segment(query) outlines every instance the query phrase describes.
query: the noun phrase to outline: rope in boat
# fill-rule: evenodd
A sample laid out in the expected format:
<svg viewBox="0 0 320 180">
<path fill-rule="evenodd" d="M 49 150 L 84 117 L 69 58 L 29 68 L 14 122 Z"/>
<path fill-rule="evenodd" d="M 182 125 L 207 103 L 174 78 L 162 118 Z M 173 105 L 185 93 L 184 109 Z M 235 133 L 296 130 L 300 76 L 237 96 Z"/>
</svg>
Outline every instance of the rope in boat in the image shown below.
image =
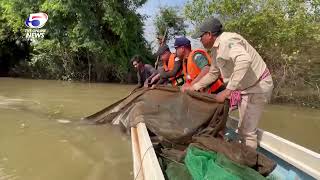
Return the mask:
<svg viewBox="0 0 320 180">
<path fill-rule="evenodd" d="M 144 158 L 147 152 L 152 148 L 153 148 L 153 145 L 152 145 L 149 147 L 148 148 L 145 152 L 142 158 L 138 172 L 135 178 L 133 179 L 136 180 L 139 175 L 140 171 L 141 171 Z"/>
</svg>

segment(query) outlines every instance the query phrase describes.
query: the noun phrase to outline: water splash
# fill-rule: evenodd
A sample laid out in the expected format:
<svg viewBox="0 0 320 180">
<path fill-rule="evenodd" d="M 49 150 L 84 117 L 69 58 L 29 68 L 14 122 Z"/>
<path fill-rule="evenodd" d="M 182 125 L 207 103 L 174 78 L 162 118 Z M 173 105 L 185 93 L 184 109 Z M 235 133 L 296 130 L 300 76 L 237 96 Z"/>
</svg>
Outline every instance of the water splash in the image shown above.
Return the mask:
<svg viewBox="0 0 320 180">
<path fill-rule="evenodd" d="M 17 180 L 19 177 L 13 174 L 6 172 L 6 169 L 2 166 L 4 165 L 0 164 L 0 180 Z"/>
</svg>

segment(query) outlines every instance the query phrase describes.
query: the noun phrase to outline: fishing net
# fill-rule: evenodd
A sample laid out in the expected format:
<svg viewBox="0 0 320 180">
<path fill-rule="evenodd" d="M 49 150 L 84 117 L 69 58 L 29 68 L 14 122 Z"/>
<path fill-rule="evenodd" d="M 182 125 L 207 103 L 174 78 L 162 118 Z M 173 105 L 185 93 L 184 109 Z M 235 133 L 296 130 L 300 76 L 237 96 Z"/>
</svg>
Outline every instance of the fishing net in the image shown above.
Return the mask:
<svg viewBox="0 0 320 180">
<path fill-rule="evenodd" d="M 159 137 L 170 142 L 180 144 L 186 144 L 190 143 L 192 136 L 216 136 L 219 131 L 225 127 L 228 114 L 228 102 L 222 103 L 216 103 L 213 95 L 206 94 L 206 95 L 196 92 L 192 92 L 180 93 L 179 89 L 166 87 L 159 87 L 156 89 L 139 89 L 132 93 L 127 97 L 117 102 L 95 114 L 94 114 L 84 119 L 98 123 L 103 123 L 110 122 L 113 124 L 120 124 L 127 128 L 133 127 L 140 122 L 144 122 L 150 131 Z"/>
<path fill-rule="evenodd" d="M 216 138 L 220 131 L 225 128 L 228 116 L 229 106 L 228 100 L 223 103 L 217 103 L 214 95 L 190 91 L 182 93 L 177 88 L 165 87 L 158 87 L 154 89 L 148 89 L 144 88 L 135 90 L 127 97 L 84 119 L 97 124 L 110 123 L 120 125 L 129 130 L 131 127 L 135 127 L 138 123 L 143 122 L 146 124 L 158 156 L 163 159 L 163 170 L 166 175 L 167 179 L 187 179 L 192 176 L 193 179 L 200 179 L 204 176 L 209 176 L 221 173 L 221 177 L 242 178 L 246 173 L 258 172 L 264 176 L 268 175 L 275 168 L 275 163 L 266 157 L 247 146 L 237 143 L 231 143 L 220 140 Z M 186 152 L 193 151 L 187 148 L 190 144 L 203 150 L 200 152 L 211 151 L 203 157 L 216 159 L 215 164 L 210 160 L 201 162 L 202 156 L 198 162 L 196 157 L 186 155 Z M 194 159 L 197 165 L 191 165 Z M 218 157 L 212 155 L 217 151 Z M 190 162 L 186 164 L 187 168 L 182 165 L 186 162 Z M 191 169 L 202 167 L 198 170 Z M 204 163 L 201 167 L 198 163 Z M 195 175 L 196 172 L 201 175 Z M 220 166 L 224 164 L 227 166 Z M 208 169 L 206 171 L 202 168 Z"/>
<path fill-rule="evenodd" d="M 230 160 L 222 154 L 211 151 L 205 151 L 198 148 L 194 146 L 189 146 L 185 160 L 186 167 L 187 167 L 194 180 L 201 180 L 205 179 L 216 180 L 239 180 L 243 179 L 250 180 L 261 180 L 265 178 L 256 171 L 246 166 L 241 165 L 234 162 Z"/>
</svg>

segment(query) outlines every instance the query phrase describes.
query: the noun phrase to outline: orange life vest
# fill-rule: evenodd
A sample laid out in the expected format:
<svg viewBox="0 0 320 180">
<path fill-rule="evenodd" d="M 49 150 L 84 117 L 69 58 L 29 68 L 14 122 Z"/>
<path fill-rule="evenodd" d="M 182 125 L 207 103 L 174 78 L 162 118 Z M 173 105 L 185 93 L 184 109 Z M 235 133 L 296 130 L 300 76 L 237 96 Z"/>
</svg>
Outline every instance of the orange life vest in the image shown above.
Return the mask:
<svg viewBox="0 0 320 180">
<path fill-rule="evenodd" d="M 183 78 L 182 69 L 180 69 L 175 76 L 176 77 L 173 77 L 169 78 L 170 81 L 172 85 L 172 86 L 176 87 L 175 86 L 179 85 L 185 81 L 180 78 Z M 171 53 L 170 57 L 169 58 L 168 63 L 167 65 L 164 61 L 163 63 L 163 67 L 165 71 L 172 71 L 174 68 L 175 59 L 176 55 L 175 53 Z M 182 80 L 183 82 L 181 82 Z"/>
<path fill-rule="evenodd" d="M 200 74 L 201 70 L 196 64 L 193 59 L 195 54 L 198 53 L 200 53 L 204 55 L 208 61 L 208 64 L 211 65 L 212 60 L 210 56 L 205 50 L 201 49 L 194 49 L 196 50 L 192 50 L 189 55 L 187 61 L 187 63 L 183 63 L 183 72 L 187 83 L 191 84 L 192 81 Z M 223 86 L 223 82 L 221 78 L 218 78 L 209 88 L 207 91 L 208 93 L 212 93 L 216 92 L 219 88 Z"/>
</svg>

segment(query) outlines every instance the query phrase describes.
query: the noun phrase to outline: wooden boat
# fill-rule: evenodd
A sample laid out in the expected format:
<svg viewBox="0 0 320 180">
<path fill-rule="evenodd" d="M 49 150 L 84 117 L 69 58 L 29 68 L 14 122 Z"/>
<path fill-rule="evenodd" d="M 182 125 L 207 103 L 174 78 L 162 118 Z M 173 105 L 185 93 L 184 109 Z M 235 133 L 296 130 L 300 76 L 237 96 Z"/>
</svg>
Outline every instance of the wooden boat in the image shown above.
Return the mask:
<svg viewBox="0 0 320 180">
<path fill-rule="evenodd" d="M 282 179 L 288 179 L 292 180 L 301 179 L 305 180 L 320 179 L 320 154 L 312 151 L 294 143 L 266 131 L 259 129 L 258 131 L 259 151 L 275 161 L 277 165 L 276 169 L 271 173 L 273 173 Z M 133 155 L 133 163 L 134 179 L 145 180 L 163 180 L 165 179 L 161 169 L 150 139 L 147 129 L 144 123 L 139 123 L 136 128 L 131 128 L 132 151 Z M 227 127 L 231 129 L 235 129 L 237 125 L 237 119 L 230 117 L 227 123 Z"/>
</svg>

